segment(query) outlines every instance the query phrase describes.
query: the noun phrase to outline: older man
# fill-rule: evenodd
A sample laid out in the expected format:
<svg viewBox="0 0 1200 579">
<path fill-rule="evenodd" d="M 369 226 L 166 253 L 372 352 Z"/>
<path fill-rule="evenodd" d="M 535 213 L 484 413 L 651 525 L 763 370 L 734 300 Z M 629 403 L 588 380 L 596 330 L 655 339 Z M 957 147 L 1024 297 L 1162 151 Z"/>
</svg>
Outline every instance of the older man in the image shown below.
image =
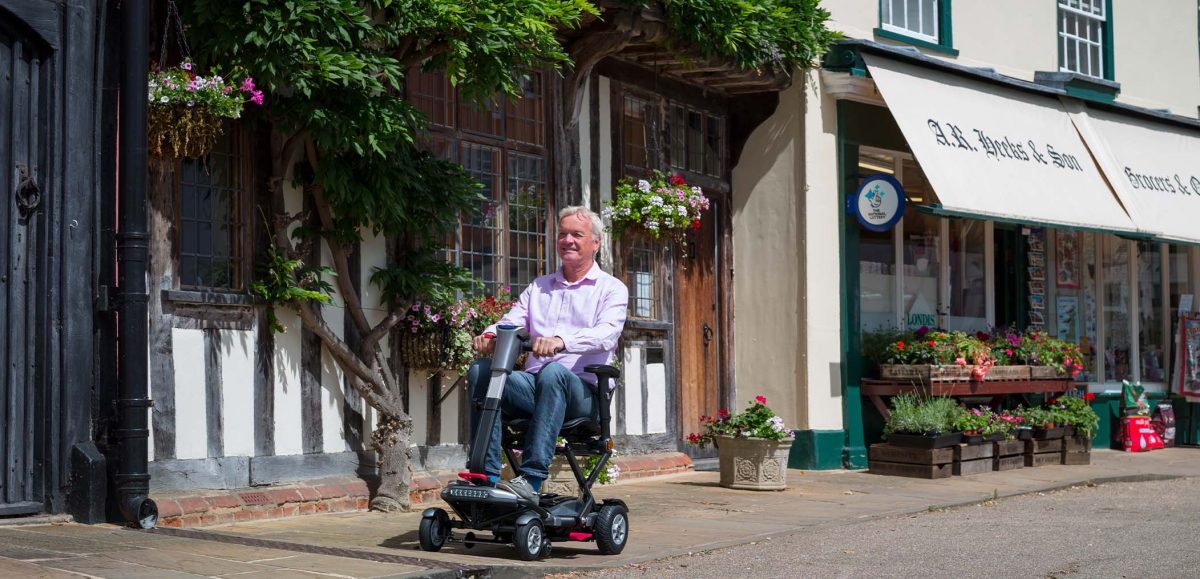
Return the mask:
<svg viewBox="0 0 1200 579">
<path fill-rule="evenodd" d="M 610 363 L 626 318 L 628 290 L 620 280 L 604 272 L 594 261 L 601 243 L 603 226 L 599 216 L 585 207 L 572 205 L 560 211 L 556 247 L 562 268 L 551 274 L 541 276 L 528 286 L 500 323 L 528 329 L 532 342 L 532 353 L 523 370 L 510 373 L 499 408 L 505 417 L 530 419 L 523 451 L 520 476 L 506 482 L 499 481 L 501 430 L 500 420 L 495 423 L 485 461 L 485 471 L 491 482 L 535 503 L 548 471 L 558 433 L 565 420 L 586 416 L 597 417 L 602 399 L 594 390 L 595 377 L 584 372 L 585 365 Z M 472 433 L 478 428 L 482 405 L 487 393 L 491 360 L 482 358 L 473 364 L 468 377 L 473 400 Z M 473 340 L 476 351 L 489 355 L 493 349 L 495 325 Z"/>
</svg>

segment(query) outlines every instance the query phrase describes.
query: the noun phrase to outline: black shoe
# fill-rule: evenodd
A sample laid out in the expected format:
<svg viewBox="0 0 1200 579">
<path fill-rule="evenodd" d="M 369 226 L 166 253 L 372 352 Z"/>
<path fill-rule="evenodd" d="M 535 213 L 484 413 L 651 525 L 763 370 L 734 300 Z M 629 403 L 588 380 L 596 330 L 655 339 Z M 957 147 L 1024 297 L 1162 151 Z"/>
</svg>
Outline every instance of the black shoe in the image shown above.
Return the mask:
<svg viewBox="0 0 1200 579">
<path fill-rule="evenodd" d="M 519 497 L 534 504 L 539 503 L 539 494 L 523 476 L 519 476 L 509 481 L 505 481 L 497 483 L 496 488 L 508 491 L 514 493 Z"/>
</svg>

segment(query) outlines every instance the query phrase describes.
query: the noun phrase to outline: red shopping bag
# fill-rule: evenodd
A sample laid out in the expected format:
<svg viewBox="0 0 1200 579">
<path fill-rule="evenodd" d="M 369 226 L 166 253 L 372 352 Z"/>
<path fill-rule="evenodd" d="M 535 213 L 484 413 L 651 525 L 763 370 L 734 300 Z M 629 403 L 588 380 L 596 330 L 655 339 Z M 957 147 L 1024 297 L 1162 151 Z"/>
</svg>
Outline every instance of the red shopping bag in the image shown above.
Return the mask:
<svg viewBox="0 0 1200 579">
<path fill-rule="evenodd" d="M 1140 452 L 1163 448 L 1163 443 L 1150 423 L 1149 417 L 1143 416 L 1128 416 L 1123 418 L 1123 430 L 1124 448 L 1126 452 Z"/>
</svg>

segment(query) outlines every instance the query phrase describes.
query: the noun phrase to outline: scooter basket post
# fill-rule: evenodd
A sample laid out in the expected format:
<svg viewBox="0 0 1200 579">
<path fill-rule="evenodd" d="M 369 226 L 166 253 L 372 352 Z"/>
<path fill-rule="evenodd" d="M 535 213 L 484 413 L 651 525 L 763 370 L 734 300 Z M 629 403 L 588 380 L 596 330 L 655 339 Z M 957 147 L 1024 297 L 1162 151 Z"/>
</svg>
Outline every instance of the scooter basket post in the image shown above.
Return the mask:
<svg viewBox="0 0 1200 579">
<path fill-rule="evenodd" d="M 500 403 L 507 380 L 515 365 L 517 358 L 528 345 L 529 335 L 527 330 L 510 325 L 497 326 L 497 332 L 491 368 L 491 376 L 478 427 L 473 440 L 468 465 L 468 471 L 477 474 L 485 474 L 485 462 L 492 432 L 500 413 Z"/>
</svg>

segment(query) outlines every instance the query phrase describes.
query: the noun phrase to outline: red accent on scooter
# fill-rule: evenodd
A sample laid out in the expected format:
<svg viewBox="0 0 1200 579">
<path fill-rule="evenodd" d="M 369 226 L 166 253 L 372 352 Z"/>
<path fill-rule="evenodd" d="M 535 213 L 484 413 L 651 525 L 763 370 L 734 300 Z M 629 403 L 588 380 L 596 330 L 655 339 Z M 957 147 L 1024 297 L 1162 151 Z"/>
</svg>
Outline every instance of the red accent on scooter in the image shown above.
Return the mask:
<svg viewBox="0 0 1200 579">
<path fill-rule="evenodd" d="M 585 532 L 570 532 L 568 536 L 570 541 L 587 541 L 592 540 L 594 534 Z"/>
<path fill-rule="evenodd" d="M 470 482 L 477 482 L 482 483 L 488 481 L 488 476 L 484 474 L 467 472 L 461 472 L 457 474 L 460 478 Z"/>
</svg>

